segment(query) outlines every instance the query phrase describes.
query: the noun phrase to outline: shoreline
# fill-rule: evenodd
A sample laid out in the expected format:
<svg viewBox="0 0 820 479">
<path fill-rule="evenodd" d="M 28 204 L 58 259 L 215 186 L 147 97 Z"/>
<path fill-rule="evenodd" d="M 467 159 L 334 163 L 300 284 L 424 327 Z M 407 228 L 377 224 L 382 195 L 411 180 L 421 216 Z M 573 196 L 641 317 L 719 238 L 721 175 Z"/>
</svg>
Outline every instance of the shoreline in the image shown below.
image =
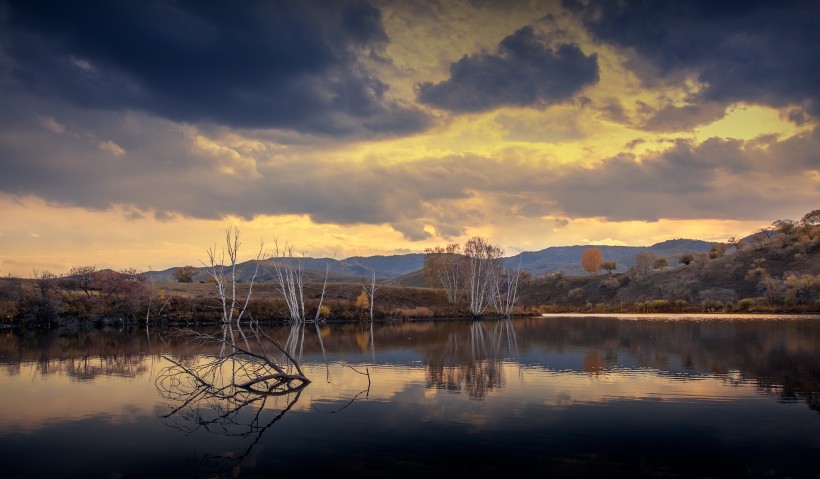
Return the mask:
<svg viewBox="0 0 820 479">
<path fill-rule="evenodd" d="M 632 319 L 651 319 L 668 320 L 677 319 L 700 320 L 727 320 L 758 319 L 772 320 L 793 319 L 815 319 L 820 320 L 820 313 L 809 312 L 805 313 L 738 313 L 734 312 L 718 313 L 714 312 L 710 313 L 688 313 L 684 312 L 670 313 L 589 313 L 577 312 L 575 313 L 543 313 L 538 317 L 551 318 L 614 318 L 627 320 Z"/>
<path fill-rule="evenodd" d="M 395 318 L 385 317 L 374 319 L 374 323 L 420 322 L 431 321 L 463 322 L 535 319 L 609 319 L 625 321 L 653 320 L 658 321 L 696 321 L 694 322 L 759 320 L 772 321 L 815 320 L 820 321 L 820 313 L 738 313 L 734 312 L 718 313 L 635 313 L 629 312 L 617 313 L 570 312 L 566 313 L 545 313 L 533 315 L 516 315 L 506 318 L 490 315 L 478 319 L 470 317 L 444 317 Z M 75 331 L 113 328 L 144 329 L 184 329 L 221 326 L 221 321 L 152 321 L 147 325 L 145 320 L 124 320 L 120 318 L 98 318 L 93 320 L 59 319 L 46 324 L 18 323 L 0 323 L 0 330 L 52 330 Z M 318 324 L 367 324 L 370 320 L 343 319 L 326 318 Z M 288 326 L 291 322 L 279 319 L 264 319 L 257 322 L 262 325 Z M 250 321 L 241 321 L 242 326 Z"/>
</svg>

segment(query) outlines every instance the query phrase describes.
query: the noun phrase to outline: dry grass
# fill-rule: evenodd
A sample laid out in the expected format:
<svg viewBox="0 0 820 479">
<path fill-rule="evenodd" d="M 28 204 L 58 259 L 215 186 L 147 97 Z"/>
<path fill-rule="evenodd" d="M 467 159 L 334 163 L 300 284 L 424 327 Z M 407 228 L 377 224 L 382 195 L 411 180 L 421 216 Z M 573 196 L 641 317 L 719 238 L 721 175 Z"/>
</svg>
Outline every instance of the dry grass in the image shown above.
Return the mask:
<svg viewBox="0 0 820 479">
<path fill-rule="evenodd" d="M 397 308 L 390 311 L 388 315 L 396 319 L 410 319 L 431 318 L 436 316 L 433 309 L 423 306 L 418 306 L 414 307 Z"/>
</svg>

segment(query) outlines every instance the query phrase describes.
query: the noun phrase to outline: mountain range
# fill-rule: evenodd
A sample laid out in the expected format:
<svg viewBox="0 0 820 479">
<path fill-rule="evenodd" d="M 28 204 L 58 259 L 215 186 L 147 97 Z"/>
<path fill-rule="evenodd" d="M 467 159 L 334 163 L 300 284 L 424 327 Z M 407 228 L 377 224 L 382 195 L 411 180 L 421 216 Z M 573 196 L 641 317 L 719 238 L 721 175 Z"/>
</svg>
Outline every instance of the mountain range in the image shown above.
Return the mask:
<svg viewBox="0 0 820 479">
<path fill-rule="evenodd" d="M 536 276 L 551 272 L 560 271 L 570 275 L 586 274 L 581 265 L 581 258 L 584 250 L 591 247 L 601 250 L 604 260 L 615 260 L 618 267 L 616 271 L 624 271 L 634 265 L 634 259 L 637 254 L 643 252 L 651 252 L 657 257 L 666 257 L 671 265 L 676 265 L 681 254 L 686 252 L 696 253 L 709 251 L 716 243 L 691 239 L 673 239 L 646 247 L 594 245 L 556 246 L 533 252 L 525 252 L 505 258 L 505 266 L 513 268 L 520 266 L 522 270 Z M 424 264 L 425 253 L 413 253 L 399 255 L 362 257 L 356 256 L 341 260 L 329 258 L 294 258 L 293 261 L 302 261 L 306 281 L 321 280 L 327 267 L 329 282 L 360 282 L 363 278 L 369 278 L 374 270 L 378 280 L 388 280 L 392 283 L 411 285 L 419 283 L 420 271 Z M 146 274 L 154 281 L 173 281 L 178 266 L 161 271 L 151 271 Z M 271 259 L 263 262 L 257 277 L 257 281 L 270 281 L 274 279 L 275 273 Z M 253 273 L 253 265 L 250 261 L 237 265 L 238 279 L 247 281 Z M 194 277 L 194 281 L 203 281 L 208 275 L 207 268 L 199 267 L 199 273 Z"/>
</svg>

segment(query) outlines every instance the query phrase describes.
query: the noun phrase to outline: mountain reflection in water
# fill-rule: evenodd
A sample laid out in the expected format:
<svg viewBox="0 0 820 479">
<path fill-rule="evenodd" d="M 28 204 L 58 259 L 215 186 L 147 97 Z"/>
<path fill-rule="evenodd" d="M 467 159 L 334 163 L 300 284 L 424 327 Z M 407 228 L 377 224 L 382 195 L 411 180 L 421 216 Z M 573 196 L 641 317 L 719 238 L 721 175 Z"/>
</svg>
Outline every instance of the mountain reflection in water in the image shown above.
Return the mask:
<svg viewBox="0 0 820 479">
<path fill-rule="evenodd" d="M 8 477 L 81 477 L 167 475 L 179 477 L 251 477 L 302 472 L 365 476 L 452 476 L 457 471 L 481 477 L 518 470 L 559 476 L 653 477 L 660 475 L 813 477 L 820 466 L 820 318 L 659 319 L 591 317 L 541 317 L 507 320 L 321 324 L 265 327 L 302 366 L 311 383 L 280 395 L 251 395 L 223 388 L 179 390 L 179 378 L 167 375 L 177 365 L 196 366 L 226 355 L 222 344 L 201 344 L 171 330 L 44 332 L 2 330 L 0 334 L 0 456 L 9 467 Z M 48 444 L 49 462 L 35 459 L 43 444 Z M 225 379 L 243 364 L 226 362 Z M 218 337 L 220 328 L 198 330 Z"/>
</svg>

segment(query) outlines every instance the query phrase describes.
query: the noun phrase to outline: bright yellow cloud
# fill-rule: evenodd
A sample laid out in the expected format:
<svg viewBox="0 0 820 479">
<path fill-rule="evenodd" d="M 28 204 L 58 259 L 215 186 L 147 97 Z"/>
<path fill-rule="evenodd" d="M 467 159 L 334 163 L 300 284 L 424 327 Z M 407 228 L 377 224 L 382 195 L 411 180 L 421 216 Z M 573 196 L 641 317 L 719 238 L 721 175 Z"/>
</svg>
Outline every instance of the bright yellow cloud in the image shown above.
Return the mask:
<svg viewBox="0 0 820 479">
<path fill-rule="evenodd" d="M 711 137 L 731 138 L 745 140 L 750 140 L 763 135 L 776 135 L 782 137 L 794 136 L 799 133 L 808 131 L 815 125 L 809 124 L 798 126 L 788 121 L 782 111 L 768 106 L 739 104 L 729 108 L 725 117 L 710 124 L 695 129 L 695 139 L 705 140 Z"/>
</svg>

